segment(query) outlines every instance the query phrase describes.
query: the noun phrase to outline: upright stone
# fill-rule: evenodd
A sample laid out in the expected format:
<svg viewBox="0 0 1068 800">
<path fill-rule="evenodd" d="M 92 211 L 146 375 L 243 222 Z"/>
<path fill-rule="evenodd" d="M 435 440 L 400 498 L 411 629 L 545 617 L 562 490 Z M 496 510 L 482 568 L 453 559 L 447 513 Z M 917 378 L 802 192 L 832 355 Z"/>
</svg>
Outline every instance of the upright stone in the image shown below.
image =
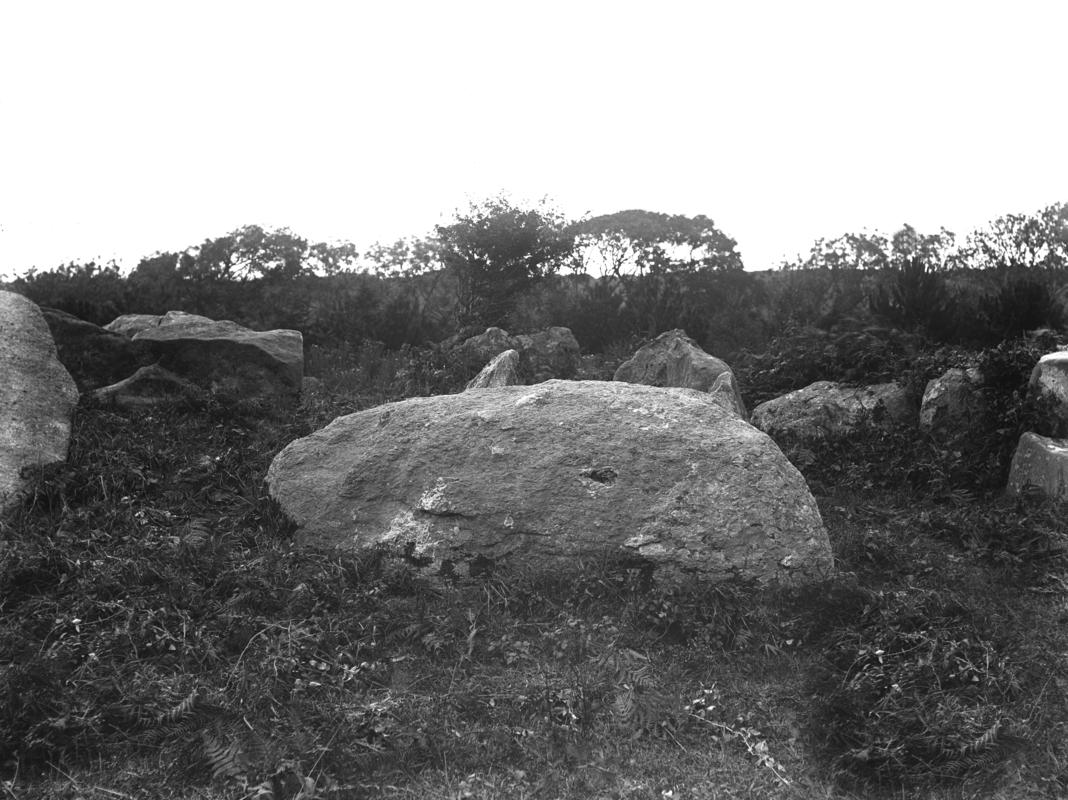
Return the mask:
<svg viewBox="0 0 1068 800">
<path fill-rule="evenodd" d="M 983 401 L 979 393 L 980 373 L 976 367 L 965 369 L 953 368 L 927 383 L 922 399 L 919 420 L 920 427 L 929 432 L 936 432 L 944 430 L 959 431 L 967 430 L 970 424 L 983 409 Z"/>
<path fill-rule="evenodd" d="M 518 385 L 522 382 L 519 377 L 519 353 L 514 350 L 507 350 L 494 357 L 482 370 L 478 375 L 467 384 L 466 389 L 497 388 L 507 386 Z"/>
<path fill-rule="evenodd" d="M 301 542 L 358 549 L 382 545 L 411 547 L 440 567 L 502 561 L 541 570 L 577 571 L 581 560 L 616 555 L 646 559 L 655 569 L 655 579 L 666 584 L 739 578 L 761 581 L 817 578 L 832 571 L 831 551 L 818 508 L 802 477 L 772 441 L 706 393 L 676 388 L 657 388 L 620 382 L 552 380 L 541 384 L 405 400 L 342 417 L 316 433 L 291 443 L 275 458 L 268 473 L 269 492 L 299 526 Z"/>
<path fill-rule="evenodd" d="M 679 328 L 661 334 L 655 339 L 638 350 L 632 358 L 619 366 L 613 380 L 653 386 L 688 388 L 710 393 L 719 397 L 742 418 L 746 419 L 746 409 L 735 377 L 728 364 L 704 351 Z"/>
<path fill-rule="evenodd" d="M 23 468 L 48 465 L 66 460 L 71 430 L 71 416 L 78 399 L 78 392 L 74 380 L 58 360 L 54 341 L 41 311 L 33 302 L 18 294 L 0 291 L 0 511 L 5 511 L 18 502 L 27 485 L 21 474 Z"/>
</svg>

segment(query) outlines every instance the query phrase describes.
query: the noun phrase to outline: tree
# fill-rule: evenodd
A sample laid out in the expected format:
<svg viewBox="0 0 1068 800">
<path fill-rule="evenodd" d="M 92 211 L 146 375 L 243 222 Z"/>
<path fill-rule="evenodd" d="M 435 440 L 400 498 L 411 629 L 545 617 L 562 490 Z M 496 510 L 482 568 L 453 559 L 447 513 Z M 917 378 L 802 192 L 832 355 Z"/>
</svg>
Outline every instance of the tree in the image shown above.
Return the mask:
<svg viewBox="0 0 1068 800">
<path fill-rule="evenodd" d="M 1068 203 L 1059 203 L 1047 207 L 1033 214 L 1010 214 L 998 218 L 968 236 L 960 259 L 965 265 L 975 268 L 997 268 L 1062 270 L 1068 267 Z"/>
<path fill-rule="evenodd" d="M 637 210 L 626 210 L 585 220 L 575 225 L 576 249 L 579 254 L 578 264 L 587 272 L 597 271 L 604 275 L 612 274 L 619 277 L 626 273 L 641 275 L 657 275 L 669 272 L 694 272 L 700 270 L 741 270 L 744 266 L 735 241 L 717 229 L 712 220 L 702 215 L 690 217 Z"/>
<path fill-rule="evenodd" d="M 503 325 L 521 293 L 556 271 L 573 250 L 573 237 L 562 214 L 543 203 L 534 208 L 520 208 L 503 195 L 479 203 L 472 203 L 466 212 L 458 212 L 453 223 L 435 228 L 435 242 L 441 263 L 456 279 L 459 319 L 462 324 Z"/>
<path fill-rule="evenodd" d="M 357 254 L 353 244 L 345 242 L 330 244 L 323 242 L 314 244 L 284 228 L 268 232 L 258 225 L 249 225 L 238 229 L 224 236 L 206 240 L 199 246 L 187 249 L 186 254 L 192 256 L 192 261 L 183 258 L 178 267 L 182 277 L 233 281 L 257 279 L 288 280 L 303 274 L 335 274 L 354 264 Z"/>
</svg>

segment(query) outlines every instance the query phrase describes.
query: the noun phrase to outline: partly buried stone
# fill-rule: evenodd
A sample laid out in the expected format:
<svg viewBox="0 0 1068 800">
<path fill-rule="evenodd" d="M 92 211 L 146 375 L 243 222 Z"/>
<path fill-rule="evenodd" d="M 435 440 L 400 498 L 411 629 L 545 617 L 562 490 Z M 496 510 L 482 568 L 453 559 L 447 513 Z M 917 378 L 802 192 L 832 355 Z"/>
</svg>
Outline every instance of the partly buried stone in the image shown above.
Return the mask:
<svg viewBox="0 0 1068 800">
<path fill-rule="evenodd" d="M 296 400 L 300 392 L 304 369 L 303 342 L 301 333 L 291 330 L 254 331 L 230 321 L 215 321 L 204 317 L 171 311 L 159 319 L 159 325 L 145 327 L 133 335 L 133 341 L 148 343 L 163 368 L 202 387 L 232 399 Z"/>
<path fill-rule="evenodd" d="M 513 336 L 499 327 L 490 327 L 484 333 L 467 338 L 457 349 L 468 367 L 483 365 L 498 355 L 508 350 L 516 350 L 520 359 L 519 374 L 529 375 L 531 383 L 555 378 L 570 379 L 577 373 L 580 363 L 580 347 L 572 332 L 566 327 L 557 326 L 532 334 Z"/>
<path fill-rule="evenodd" d="M 726 363 L 704 351 L 679 328 L 661 334 L 655 339 L 638 350 L 633 357 L 619 366 L 613 380 L 662 387 L 691 388 L 718 396 L 742 418 L 746 419 L 746 409 L 735 377 L 731 369 Z"/>
<path fill-rule="evenodd" d="M 519 354 L 515 349 L 504 351 L 495 357 L 482 369 L 480 373 L 467 384 L 466 389 L 495 388 L 522 384 L 519 375 Z"/>
<path fill-rule="evenodd" d="M 935 432 L 943 430 L 966 430 L 972 425 L 977 414 L 981 413 L 985 403 L 979 391 L 981 376 L 977 368 L 972 367 L 967 369 L 953 368 L 927 383 L 921 403 L 919 422 L 921 428 L 929 432 Z"/>
<path fill-rule="evenodd" d="M 504 351 L 511 349 L 520 350 L 520 345 L 518 339 L 499 327 L 489 327 L 484 333 L 469 337 L 459 345 L 458 349 L 469 362 L 473 365 L 485 364 Z"/>
<path fill-rule="evenodd" d="M 517 337 L 523 358 L 527 364 L 533 381 L 538 382 L 554 378 L 563 379 L 572 379 L 578 371 L 581 361 L 579 344 L 569 328 L 561 326 L 555 326 L 533 334 L 524 334 Z"/>
<path fill-rule="evenodd" d="M 204 393 L 203 389 L 157 365 L 153 364 L 138 369 L 132 376 L 109 386 L 96 390 L 92 396 L 99 402 L 130 410 L 141 409 L 182 398 L 193 399 Z"/>
<path fill-rule="evenodd" d="M 404 400 L 339 418 L 322 430 L 288 445 L 273 461 L 267 477 L 270 493 L 297 524 L 302 543 L 360 549 L 385 544 L 401 549 L 409 546 L 444 569 L 478 568 L 501 561 L 538 570 L 578 571 L 583 560 L 615 555 L 646 559 L 663 585 L 696 581 L 814 579 L 832 571 L 832 556 L 818 508 L 803 479 L 771 439 L 737 417 L 704 392 L 673 388 L 663 389 L 618 382 L 553 380 L 545 383 Z"/>
<path fill-rule="evenodd" d="M 78 392 L 74 381 L 57 358 L 56 346 L 39 306 L 20 295 L 0 290 L 0 512 L 16 504 L 27 487 L 22 473 L 25 468 L 39 467 L 64 461 L 69 447 L 72 413 L 78 401 Z"/>
<path fill-rule="evenodd" d="M 863 387 L 847 387 L 830 381 L 821 381 L 758 405 L 753 411 L 751 417 L 752 424 L 775 438 L 801 442 L 841 438 L 849 435 L 862 425 L 914 421 L 915 409 L 908 399 L 905 389 L 896 383 L 886 383 Z"/>
<path fill-rule="evenodd" d="M 154 360 L 150 346 L 144 342 L 135 342 L 126 336 L 116 333 L 57 309 L 41 308 L 55 342 L 59 359 L 74 379 L 80 391 L 88 391 L 123 379 Z"/>
<path fill-rule="evenodd" d="M 1068 423 L 1068 351 L 1056 351 L 1042 356 L 1033 369 L 1029 383 L 1029 392 L 1040 397 L 1044 396 L 1053 400 L 1055 420 L 1050 420 L 1054 427 Z"/>
<path fill-rule="evenodd" d="M 1020 439 L 1012 461 L 1008 484 L 1008 492 L 1015 494 L 1024 493 L 1031 489 L 1047 496 L 1063 500 L 1068 498 L 1068 440 L 1048 438 L 1031 432 L 1025 432 Z"/>
</svg>

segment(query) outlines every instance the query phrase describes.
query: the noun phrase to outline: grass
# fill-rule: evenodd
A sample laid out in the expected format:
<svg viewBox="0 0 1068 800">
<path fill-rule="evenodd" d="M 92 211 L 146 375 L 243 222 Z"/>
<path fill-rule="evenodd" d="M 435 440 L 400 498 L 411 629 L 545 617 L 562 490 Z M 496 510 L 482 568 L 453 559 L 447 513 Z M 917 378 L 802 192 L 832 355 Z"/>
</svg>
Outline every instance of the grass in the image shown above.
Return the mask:
<svg viewBox="0 0 1068 800">
<path fill-rule="evenodd" d="M 551 575 L 514 572 L 461 580 L 438 580 L 396 553 L 343 554 L 293 546 L 292 530 L 265 493 L 262 477 L 278 449 L 338 414 L 410 394 L 456 388 L 465 379 L 449 365 L 364 353 L 320 354 L 316 367 L 324 388 L 296 414 L 281 418 L 252 407 L 176 404 L 141 416 L 83 404 L 77 412 L 69 463 L 36 476 L 36 490 L 0 530 L 0 790 L 4 797 L 330 798 L 649 798 L 1056 797 L 1068 792 L 1067 619 L 1063 507 L 986 498 L 923 495 L 911 486 L 855 479 L 867 462 L 849 464 L 849 492 L 837 486 L 821 452 L 808 464 L 841 569 L 834 581 L 804 589 L 721 586 L 671 594 L 651 587 L 641 566 L 608 558 L 586 565 L 582 582 L 563 584 Z"/>
</svg>

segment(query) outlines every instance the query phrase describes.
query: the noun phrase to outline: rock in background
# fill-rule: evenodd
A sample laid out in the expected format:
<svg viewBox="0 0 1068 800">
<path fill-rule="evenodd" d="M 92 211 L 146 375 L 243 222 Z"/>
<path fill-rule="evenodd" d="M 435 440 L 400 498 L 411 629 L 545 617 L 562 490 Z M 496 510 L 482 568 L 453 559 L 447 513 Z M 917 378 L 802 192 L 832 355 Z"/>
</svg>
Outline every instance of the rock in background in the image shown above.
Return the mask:
<svg viewBox="0 0 1068 800">
<path fill-rule="evenodd" d="M 0 432 L 0 512 L 17 503 L 27 484 L 21 473 L 24 468 L 45 466 L 66 460 L 71 430 L 71 417 L 79 396 L 74 380 L 58 360 L 55 343 L 41 310 L 31 301 L 17 294 L 0 290 Z"/>
<path fill-rule="evenodd" d="M 754 409 L 751 416 L 752 424 L 775 438 L 797 442 L 807 442 L 848 436 L 864 424 L 890 422 L 914 422 L 916 411 L 903 387 L 895 383 L 886 383 L 863 387 L 847 387 L 830 381 L 821 381 L 761 404 Z"/>
<path fill-rule="evenodd" d="M 661 334 L 655 339 L 638 350 L 632 358 L 621 365 L 615 372 L 613 380 L 660 387 L 689 388 L 719 396 L 744 420 L 747 416 L 745 406 L 734 373 L 725 362 L 707 353 L 702 349 L 679 328 Z"/>
<path fill-rule="evenodd" d="M 485 388 L 498 388 L 506 386 L 518 385 L 522 383 L 519 376 L 519 353 L 515 350 L 506 350 L 495 357 L 466 385 L 466 390 Z"/>
<path fill-rule="evenodd" d="M 944 431 L 959 431 L 967 429 L 971 421 L 984 410 L 985 403 L 979 389 L 981 378 L 979 370 L 973 367 L 967 369 L 953 368 L 927 383 L 921 403 L 919 422 L 921 429 L 933 433 Z"/>
<path fill-rule="evenodd" d="M 59 359 L 74 379 L 80 391 L 85 392 L 120 381 L 153 362 L 155 358 L 148 343 L 133 341 L 126 336 L 101 327 L 57 309 L 41 308 L 55 343 Z"/>
<path fill-rule="evenodd" d="M 230 399 L 295 402 L 299 395 L 304 372 L 303 338 L 299 332 L 291 330 L 253 331 L 230 321 L 215 321 L 205 317 L 179 312 L 170 312 L 163 316 L 127 315 L 112 322 L 106 328 L 130 332 L 134 342 L 146 344 L 158 360 L 161 368 Z"/>
<path fill-rule="evenodd" d="M 385 544 L 414 549 L 442 567 L 501 560 L 537 569 L 576 570 L 582 558 L 598 559 L 613 554 L 640 557 L 655 565 L 657 581 L 670 584 L 692 580 L 815 578 L 831 572 L 831 551 L 818 509 L 802 477 L 772 441 L 703 392 L 674 388 L 664 389 L 619 382 L 553 381 L 542 384 L 406 400 L 339 418 L 324 429 L 290 444 L 274 459 L 267 476 L 271 494 L 298 525 L 303 543 L 359 549 Z"/>
<path fill-rule="evenodd" d="M 454 348 L 469 367 L 480 367 L 507 350 L 516 350 L 520 357 L 519 374 L 529 379 L 523 382 L 539 382 L 555 378 L 572 379 L 578 371 L 580 363 L 580 347 L 572 332 L 567 327 L 554 327 L 529 335 L 512 336 L 501 328 L 491 327 L 481 334 L 470 337 Z"/>
<path fill-rule="evenodd" d="M 1047 496 L 1062 500 L 1068 499 L 1068 440 L 1048 438 L 1031 432 L 1026 432 L 1021 436 L 1011 464 L 1008 486 L 1008 491 L 1013 494 L 1025 493 L 1029 488 Z"/>
</svg>

